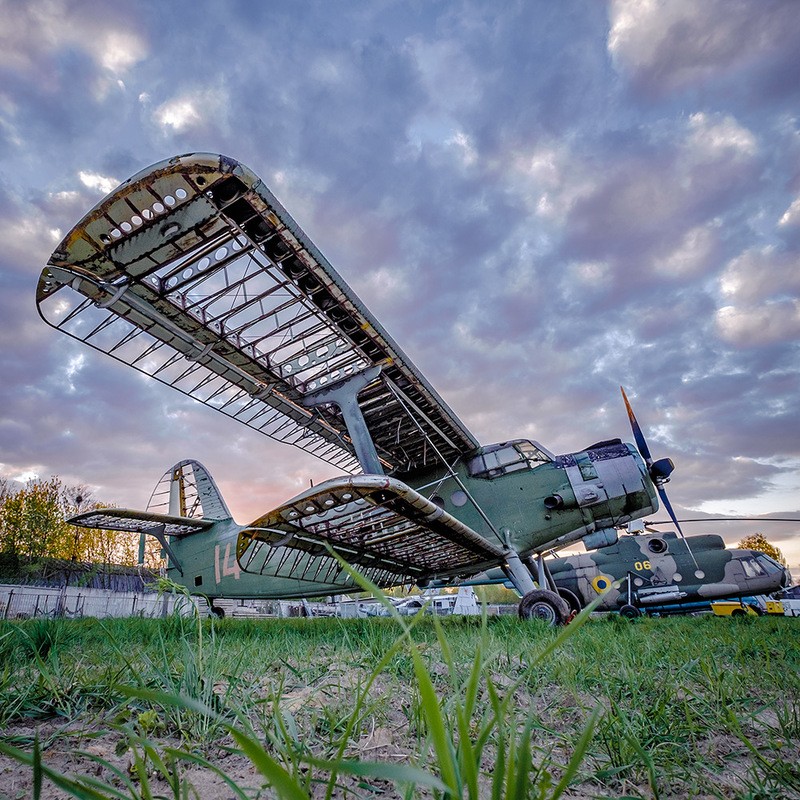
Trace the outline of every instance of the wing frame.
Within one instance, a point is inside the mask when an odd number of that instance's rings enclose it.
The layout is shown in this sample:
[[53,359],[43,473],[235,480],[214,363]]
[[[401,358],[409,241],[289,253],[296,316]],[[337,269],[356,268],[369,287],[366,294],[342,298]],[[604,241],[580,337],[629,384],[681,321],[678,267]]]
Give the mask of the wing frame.
[[[353,450],[341,415],[333,405],[309,410],[303,407],[303,397],[347,375],[380,363],[383,375],[361,392],[361,406],[385,469],[401,472],[427,465],[440,457],[449,462],[479,447],[476,440],[260,179],[245,166],[225,156],[198,153],[168,159],[138,173],[105,198],[76,225],[53,254],[37,288],[37,304],[44,321],[274,438],[294,444],[348,471],[354,471]],[[219,312],[212,295],[199,302],[191,289],[224,270],[227,289],[246,298],[224,315]],[[44,311],[68,286],[88,301],[63,319]],[[92,307],[107,311],[107,317],[83,330],[69,330],[68,324]],[[256,273],[270,276],[272,288],[247,295],[249,281]],[[148,332],[156,338],[128,361],[121,354]],[[106,347],[97,344],[119,319],[130,325]],[[278,340],[295,326],[304,326],[301,343],[286,347]],[[234,272],[245,257],[259,265],[249,276]],[[214,376],[236,388],[231,398]],[[178,358],[163,358],[162,345],[172,349]],[[162,359],[154,368],[146,368],[157,354]],[[277,408],[286,425],[270,415]],[[271,336],[275,347],[260,346]],[[275,322],[260,326],[268,316]]]
[[331,549],[356,566],[385,571],[390,576],[382,582],[387,585],[474,573],[504,561],[505,551],[399,480],[387,476],[359,475],[332,479],[313,487],[259,518],[240,531],[237,543],[237,558],[243,571],[264,575],[282,548],[295,549],[318,557]]
[[216,521],[154,513],[130,509],[109,507],[93,509],[73,516],[66,520],[70,524],[92,529],[121,531],[135,533],[149,533],[156,529],[160,530],[166,536],[178,538],[211,528]]

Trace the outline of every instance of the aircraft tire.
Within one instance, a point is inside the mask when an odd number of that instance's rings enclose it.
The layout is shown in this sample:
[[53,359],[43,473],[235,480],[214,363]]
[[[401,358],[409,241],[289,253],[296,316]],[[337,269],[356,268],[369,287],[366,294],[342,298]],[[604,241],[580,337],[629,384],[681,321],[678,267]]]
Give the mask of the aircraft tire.
[[742,617],[746,616],[746,610],[737,608],[732,611],[730,615],[732,617]]
[[642,612],[634,606],[629,604],[626,604],[621,607],[619,612],[620,616],[624,617],[628,619],[634,619],[640,617]]
[[571,612],[580,613],[583,607],[581,602],[575,593],[568,589],[560,587],[557,590],[559,595],[567,604]]
[[212,615],[218,619],[221,619],[225,617],[225,613],[224,609],[217,606],[212,605],[210,609]]
[[524,620],[537,619],[552,626],[559,626],[565,624],[570,615],[570,610],[566,601],[553,591],[536,589],[530,592],[521,599],[518,609],[519,617]]

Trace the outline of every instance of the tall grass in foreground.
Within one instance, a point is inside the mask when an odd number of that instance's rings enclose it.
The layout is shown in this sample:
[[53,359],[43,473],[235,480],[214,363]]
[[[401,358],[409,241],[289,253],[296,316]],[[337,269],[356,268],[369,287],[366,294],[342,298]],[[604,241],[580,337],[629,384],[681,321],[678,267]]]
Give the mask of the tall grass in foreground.
[[[455,660],[442,624],[434,619],[434,632],[455,702],[446,703],[437,689],[423,653],[428,643],[415,639],[415,629],[425,617],[402,618],[375,586],[353,572],[366,589],[373,591],[391,612],[400,632],[355,689],[350,713],[337,720],[338,736],[330,739],[327,758],[313,753],[298,735],[291,711],[282,707],[281,692],[272,691],[256,714],[245,693],[236,691],[242,677],[221,671],[214,624],[207,632],[202,622],[174,618],[183,646],[176,660],[171,659],[163,637],[154,657],[145,656],[145,664],[135,663],[119,643],[112,642],[130,682],[114,684],[119,706],[136,712],[114,728],[121,736],[117,751],[131,754],[127,770],[90,752],[83,755],[109,777],[104,780],[87,774],[73,778],[46,765],[37,733],[30,752],[0,741],[0,752],[32,768],[34,798],[39,798],[45,779],[77,798],[113,798],[190,797],[193,788],[181,774],[186,765],[200,765],[217,773],[236,797],[246,798],[252,794],[191,747],[193,743],[207,743],[226,734],[276,796],[293,800],[345,792],[389,781],[410,798],[420,788],[433,797],[559,798],[575,776],[591,739],[597,713],[591,715],[558,779],[544,766],[531,763],[531,720],[521,728],[511,708],[516,692],[531,672],[583,624],[589,611],[544,644],[512,685],[498,689],[491,676],[487,620],[483,615],[467,676]],[[359,730],[376,680],[400,657],[413,665],[413,723],[421,740],[421,757],[416,765],[347,757],[348,747]],[[49,672],[41,652],[58,664],[58,648],[54,641],[22,631],[32,648],[41,676]],[[170,728],[183,736],[183,746],[158,746],[150,734]],[[495,766],[490,772],[485,769],[487,761]]]
[[[198,773],[214,777],[227,798],[425,797],[444,798],[671,797],[702,796],[760,799],[800,796],[800,649],[794,620],[592,620],[558,631],[509,619],[433,619],[421,617],[386,620],[204,620],[176,617],[165,620],[41,621],[0,625],[0,753],[27,767],[32,797],[44,796],[50,786],[80,798],[206,797]],[[65,737],[80,742],[81,776],[66,775],[51,763]],[[373,749],[370,743],[390,728],[395,734],[395,750]],[[15,725],[29,719],[41,720],[40,735]],[[98,753],[98,742],[112,745]]]

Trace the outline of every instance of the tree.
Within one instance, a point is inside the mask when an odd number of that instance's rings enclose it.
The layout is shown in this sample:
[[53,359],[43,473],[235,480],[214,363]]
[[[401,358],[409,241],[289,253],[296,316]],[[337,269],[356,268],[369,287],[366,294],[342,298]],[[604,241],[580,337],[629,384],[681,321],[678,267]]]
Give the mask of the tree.
[[780,549],[774,545],[770,543],[762,533],[757,532],[743,538],[738,544],[738,548],[754,550],[766,554],[785,567],[787,562]]
[[[7,480],[0,478],[0,553],[31,559],[51,558],[83,562],[106,563],[133,566],[137,564],[139,535],[133,532],[87,529],[67,524],[66,519],[78,513],[109,506],[95,502],[86,486],[65,486],[56,475],[47,480],[31,480],[22,488],[16,491],[9,487]],[[151,537],[147,537],[144,565],[157,568],[160,564],[160,545]]]
[[16,492],[9,493],[3,502],[0,548],[5,553],[37,559],[43,557],[65,558],[69,549],[70,527],[66,524],[61,504],[62,485],[58,478],[53,477],[47,481],[29,481],[25,487]]

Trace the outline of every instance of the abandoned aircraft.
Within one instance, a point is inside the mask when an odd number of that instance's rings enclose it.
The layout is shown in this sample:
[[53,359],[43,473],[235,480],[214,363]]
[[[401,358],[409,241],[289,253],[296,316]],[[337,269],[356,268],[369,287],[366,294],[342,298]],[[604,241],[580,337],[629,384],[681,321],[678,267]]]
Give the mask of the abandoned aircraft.
[[[726,549],[722,537],[711,534],[680,537],[674,532],[621,535],[617,542],[590,552],[548,559],[548,566],[559,593],[574,612],[600,598],[596,611],[618,611],[624,616],[632,617],[661,608],[701,603],[724,598],[733,598],[772,593],[791,584],[791,577],[787,569],[765,554],[747,549]],[[495,569],[467,583],[509,583],[502,572]]]
[[[338,554],[380,586],[469,575],[499,565],[521,596],[520,615],[562,624],[570,613],[548,573],[542,553],[580,540],[590,549],[616,542],[618,526],[656,511],[659,498],[674,519],[664,488],[674,466],[669,459],[654,460],[625,397],[637,448],[618,439],[601,441],[573,454],[554,455],[538,443],[522,439],[481,446],[253,171],[229,157],[195,153],[163,161],[135,175],[96,205],[65,237],[42,272],[37,288],[38,312],[48,324],[272,438],[299,447],[349,474],[318,484],[246,526],[234,523],[206,471],[188,460],[169,472],[165,510],[106,509],[79,515],[71,521],[90,528],[131,530],[156,536],[170,557],[170,574],[208,595],[294,597],[346,592],[355,583],[331,552]],[[189,502],[187,487],[193,480],[197,502]]]

